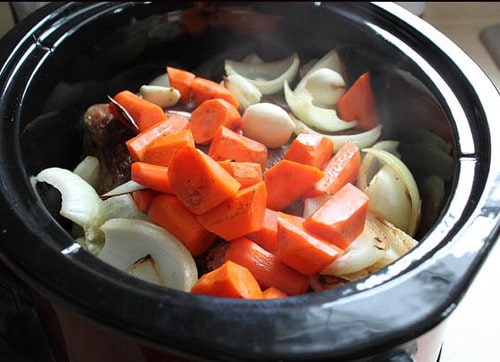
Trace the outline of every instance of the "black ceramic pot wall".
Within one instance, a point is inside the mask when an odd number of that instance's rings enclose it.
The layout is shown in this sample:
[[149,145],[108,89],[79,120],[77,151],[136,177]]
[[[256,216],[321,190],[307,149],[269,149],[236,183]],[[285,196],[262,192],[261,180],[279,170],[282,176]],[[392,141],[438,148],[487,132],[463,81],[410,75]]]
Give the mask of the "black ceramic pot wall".
[[[0,41],[0,184],[1,188],[0,253],[7,265],[44,296],[83,316],[119,332],[168,351],[209,359],[312,359],[345,360],[392,354],[439,324],[454,310],[498,236],[499,203],[499,145],[492,142],[492,134],[498,134],[498,92],[474,63],[451,42],[425,22],[391,4],[377,5],[362,3],[252,3],[255,11],[279,19],[275,28],[265,16],[251,19],[263,22],[261,27],[239,26],[233,22],[222,26],[209,26],[198,33],[187,33],[177,25],[182,9],[193,6],[188,3],[51,4],[23,21]],[[247,301],[210,298],[164,289],[138,281],[111,268],[77,246],[65,229],[65,223],[57,217],[57,200],[40,200],[30,182],[30,176],[49,166],[74,167],[81,157],[81,115],[89,105],[106,101],[108,95],[126,88],[134,90],[163,71],[167,64],[189,69],[202,76],[218,79],[222,74],[223,58],[239,58],[254,50],[267,59],[277,59],[296,51],[305,60],[320,56],[336,46],[345,58],[348,84],[366,70],[372,71],[385,137],[399,139],[403,144],[414,141],[418,128],[429,130],[451,145],[453,165],[446,173],[446,199],[436,222],[419,230],[420,246],[395,263],[365,279],[327,292],[270,301]],[[419,181],[429,171],[409,146],[402,152]]]

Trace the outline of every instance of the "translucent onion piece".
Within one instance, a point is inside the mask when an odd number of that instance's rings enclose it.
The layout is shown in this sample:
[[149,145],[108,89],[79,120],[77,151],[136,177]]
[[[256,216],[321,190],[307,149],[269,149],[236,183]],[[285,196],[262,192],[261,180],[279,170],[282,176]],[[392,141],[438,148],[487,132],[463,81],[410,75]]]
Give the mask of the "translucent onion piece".
[[369,213],[367,217],[365,227],[363,233],[350,244],[343,255],[337,259],[321,272],[321,274],[334,275],[349,280],[355,280],[367,275],[389,264],[404,255],[417,245],[417,241],[410,236],[386,221]]
[[74,168],[73,172],[79,176],[91,185],[95,189],[96,189],[100,179],[100,162],[98,158],[94,156],[87,156]]
[[[372,154],[365,154],[362,161],[357,181],[357,185],[361,190],[365,190],[368,184],[373,177],[376,173],[383,165],[375,159]],[[372,145],[371,148],[379,149],[387,151],[393,154],[400,159],[400,155],[397,149],[399,145],[399,142],[394,140],[383,140]]]
[[404,230],[408,230],[411,216],[411,201],[408,195],[406,186],[389,165],[384,165],[375,175],[371,180],[369,184],[364,191],[370,197],[369,210],[374,213],[380,215],[400,229]]
[[43,170],[34,178],[38,182],[44,182],[49,184],[56,188],[61,194],[62,200],[60,214],[66,218],[81,226],[85,226],[91,224],[100,213],[103,201],[99,197],[95,189],[78,175],[69,170],[57,167],[51,167]]
[[333,109],[323,108],[313,105],[311,97],[304,96],[303,92],[301,96],[292,92],[287,82],[285,82],[284,87],[285,99],[292,112],[297,118],[308,126],[313,127],[321,131],[334,132],[350,129],[356,126],[357,122],[355,121],[345,121],[339,118],[336,111]]
[[362,149],[363,148],[369,147],[376,143],[381,135],[382,131],[382,125],[379,125],[370,130],[362,132],[350,134],[335,135],[322,133],[315,130],[309,127],[303,122],[292,116],[292,120],[293,120],[295,124],[295,128],[294,133],[298,135],[301,133],[318,134],[329,138],[333,141],[334,145],[334,152],[337,152],[347,141],[351,141],[356,144],[358,148]]
[[115,218],[140,219],[145,220],[149,220],[149,217],[138,209],[130,193],[107,198],[103,203],[101,208],[101,212],[99,217],[102,219],[102,222]]
[[405,231],[411,236],[415,235],[419,223],[421,208],[421,201],[418,188],[414,177],[404,163],[398,158],[392,154],[386,151],[370,148],[366,148],[361,151],[374,155],[378,159],[382,161],[389,166],[390,166],[399,179],[405,184],[411,203],[411,210],[408,227]]
[[198,278],[197,269],[194,259],[183,244],[164,229],[152,223],[141,220],[119,219],[112,219],[105,222],[101,228],[105,234],[106,240],[104,246],[98,255],[100,259],[121,270],[126,271],[135,261],[148,255],[154,259],[161,277],[167,287],[189,292]]
[[259,62],[249,61],[251,62],[228,60],[225,61],[225,71],[227,76],[238,74],[247,79],[257,87],[263,95],[268,95],[277,93],[283,89],[283,85],[285,81],[290,82],[294,80],[298,72],[300,61],[297,53],[293,53],[290,57],[281,60],[270,62]]
[[101,198],[105,198],[131,193],[135,191],[142,190],[146,188],[146,187],[132,180],[130,180],[126,182],[101,195]]
[[251,105],[259,103],[262,97],[262,93],[260,91],[254,84],[247,79],[243,77],[238,74],[233,74],[224,78],[223,84],[235,97],[238,101],[240,105],[241,110],[245,110]]
[[145,280],[158,285],[165,286],[165,283],[162,278],[159,271],[155,261],[150,255],[148,255],[136,261],[130,266],[125,270],[128,274],[132,275],[140,279]]
[[175,105],[179,100],[181,96],[179,90],[171,87],[167,87],[155,85],[144,85],[140,87],[140,92],[144,99],[159,106],[163,108],[169,107]]

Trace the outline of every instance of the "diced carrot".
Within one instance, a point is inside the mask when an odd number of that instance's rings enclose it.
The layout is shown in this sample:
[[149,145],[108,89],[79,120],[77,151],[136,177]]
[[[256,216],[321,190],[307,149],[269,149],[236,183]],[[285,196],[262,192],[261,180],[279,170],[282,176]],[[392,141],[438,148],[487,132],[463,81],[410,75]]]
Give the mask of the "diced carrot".
[[289,206],[305,192],[317,183],[324,175],[323,171],[315,167],[302,164],[289,160],[283,159],[267,170],[264,174],[264,179],[268,192],[268,196],[267,207],[274,210],[282,210]]
[[168,167],[154,165],[143,162],[133,162],[131,165],[131,179],[136,182],[146,187],[159,192],[169,193],[173,193],[173,189],[169,179],[168,171]]
[[227,261],[220,267],[212,271],[201,276],[191,290],[192,293],[221,297],[251,299],[262,299],[262,292],[256,279],[248,269],[231,261]]
[[364,228],[369,202],[369,197],[356,187],[349,183],[339,190],[329,199],[314,213],[304,221],[304,228],[320,237],[333,243],[344,250],[352,241],[361,234]]
[[288,297],[288,295],[282,291],[277,288],[273,287],[270,287],[262,291],[262,298],[265,299],[275,299]]
[[253,185],[263,180],[262,172],[262,168],[259,163],[249,162],[218,161],[218,163],[240,183],[242,188],[248,187]]
[[277,222],[278,212],[272,209],[266,208],[262,225],[260,229],[252,233],[246,235],[247,238],[253,241],[266,250],[272,253],[276,251],[278,242],[277,237]]
[[257,184],[240,190],[234,195],[213,208],[202,214],[197,216],[198,222],[211,232],[228,241],[258,230],[261,228],[264,217],[267,197],[267,192],[263,181]]
[[182,203],[175,195],[163,194],[158,194],[152,201],[148,211],[148,215],[154,223],[164,228],[184,244],[193,256],[197,256],[203,253],[212,245],[215,240],[215,235],[211,233],[198,223],[195,217]]
[[304,195],[306,198],[319,196],[326,193],[333,194],[347,183],[352,183],[357,179],[360,169],[361,161],[361,157],[359,149],[354,143],[348,141],[337,151],[324,168],[324,177],[320,180],[309,190]]
[[278,218],[278,248],[275,255],[284,263],[298,271],[308,276],[316,274],[322,271],[328,265],[344,252],[339,248],[333,244],[319,238],[305,230],[303,224],[295,218],[289,215],[283,213],[279,213]]
[[220,98],[225,100],[231,104],[238,110],[239,103],[233,94],[226,88],[222,85],[211,80],[201,77],[197,77],[192,80],[191,86],[191,95],[196,107],[206,100],[216,98]]
[[216,133],[209,147],[208,154],[217,161],[230,160],[241,162],[255,162],[260,164],[264,170],[265,166],[266,168],[268,152],[267,147],[261,143],[233,131],[221,125]]
[[126,146],[131,156],[134,161],[142,161],[146,149],[154,140],[163,135],[170,134],[174,134],[189,128],[189,119],[179,114],[173,114],[165,120],[142,132],[126,141]]
[[360,76],[350,88],[339,99],[337,103],[337,111],[340,118],[346,121],[357,121],[357,128],[361,130],[368,130],[373,128],[379,124],[376,102],[371,85],[371,77],[369,71]]
[[237,193],[241,185],[226,171],[217,162],[201,151],[193,148],[180,148],[172,155],[168,169],[169,178],[173,188],[174,193],[184,204],[190,211],[197,215],[202,214],[210,210]]
[[146,147],[143,157],[143,162],[168,167],[172,155],[178,148],[189,147],[194,148],[195,146],[193,135],[190,129],[186,129],[174,134],[165,134],[155,139],[151,144]]
[[191,84],[196,75],[186,70],[181,69],[173,67],[166,67],[166,69],[170,84],[170,86],[178,90],[181,95],[179,101],[181,103],[186,103],[189,101],[191,93]]
[[262,288],[275,287],[290,295],[296,295],[303,294],[308,291],[309,281],[308,277],[300,273],[281,262],[276,256],[261,247],[252,241],[244,237],[230,241],[224,260],[230,260],[247,268],[254,276],[260,284]]
[[221,125],[222,125],[234,131],[238,131],[241,130],[242,119],[240,113],[232,104],[221,98],[214,98],[203,101],[191,114],[191,129],[193,133],[194,139],[197,144],[207,144],[211,141]]
[[285,154],[284,158],[293,161],[322,169],[325,164],[332,156],[334,151],[333,144],[331,139],[318,134],[313,134],[301,133],[293,140]]
[[139,190],[132,192],[132,197],[134,201],[135,204],[140,211],[148,213],[147,212],[153,199],[158,193],[157,191],[150,189],[142,189],[144,190]]
[[[127,111],[134,121],[138,128],[137,132],[141,132],[168,118],[162,108],[155,104],[146,100],[139,96],[127,90],[125,90],[118,93],[114,96],[114,100]],[[120,120],[121,116],[118,111],[116,115]],[[110,109],[115,109],[114,106],[111,102]]]

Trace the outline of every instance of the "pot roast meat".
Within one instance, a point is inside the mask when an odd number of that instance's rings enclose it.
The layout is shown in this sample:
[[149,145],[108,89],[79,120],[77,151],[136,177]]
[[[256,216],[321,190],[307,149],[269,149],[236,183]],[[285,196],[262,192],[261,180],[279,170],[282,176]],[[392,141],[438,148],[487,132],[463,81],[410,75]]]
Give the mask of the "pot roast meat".
[[96,104],[89,107],[84,115],[83,121],[84,131],[83,154],[97,157],[100,162],[100,182],[98,186],[98,193],[102,194],[127,181],[130,179],[130,166],[132,159],[124,142],[134,136],[133,132],[122,125],[120,121],[116,119],[110,111],[107,103],[105,104]]

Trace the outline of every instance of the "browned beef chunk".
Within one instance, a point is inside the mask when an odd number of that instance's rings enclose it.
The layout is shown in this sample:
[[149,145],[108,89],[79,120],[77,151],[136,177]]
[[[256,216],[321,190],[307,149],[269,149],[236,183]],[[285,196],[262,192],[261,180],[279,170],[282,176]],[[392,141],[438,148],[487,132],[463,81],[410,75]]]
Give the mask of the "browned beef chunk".
[[132,161],[131,157],[125,145],[125,141],[134,136],[133,132],[122,125],[110,112],[107,104],[97,104],[89,107],[84,116],[84,133],[83,154],[97,157],[100,161],[101,167],[100,175],[101,174],[98,192],[102,193],[106,192],[130,179],[130,165]]

